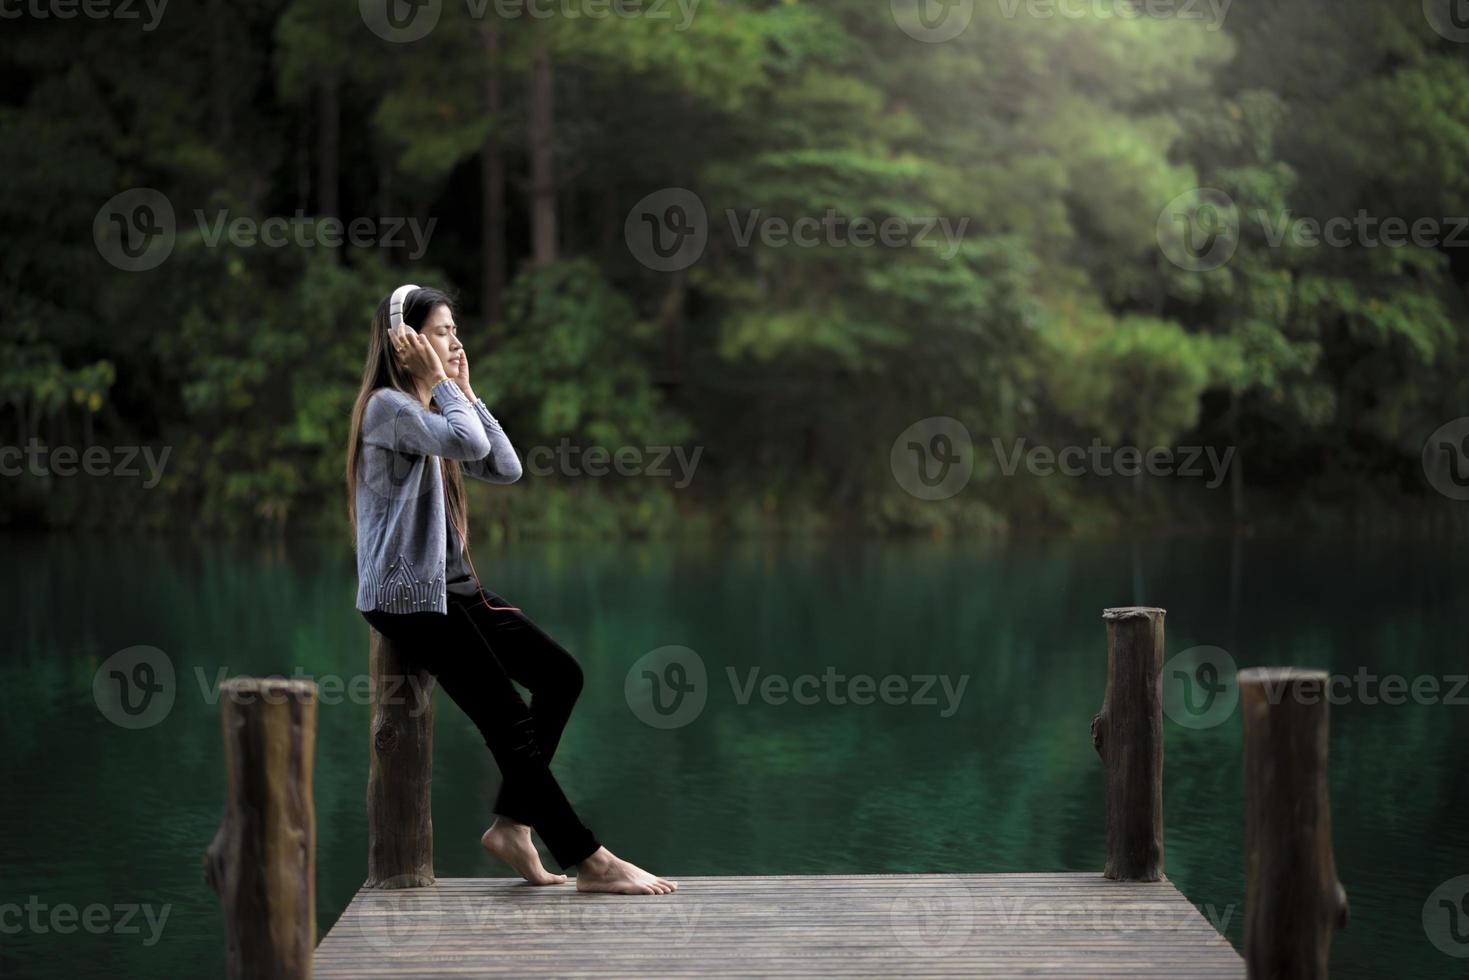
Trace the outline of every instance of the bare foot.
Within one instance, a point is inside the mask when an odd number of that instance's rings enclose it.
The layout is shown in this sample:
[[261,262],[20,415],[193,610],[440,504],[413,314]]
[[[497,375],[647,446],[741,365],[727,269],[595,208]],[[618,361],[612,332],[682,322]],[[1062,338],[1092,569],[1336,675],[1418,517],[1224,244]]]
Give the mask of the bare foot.
[[495,822],[482,836],[481,842],[487,851],[505,862],[530,883],[534,885],[553,885],[567,882],[567,875],[547,872],[531,839],[531,827],[498,816]]
[[601,848],[579,864],[576,877],[577,891],[606,892],[635,895],[667,894],[677,890],[677,882],[660,878],[628,862],[618,858],[605,848]]

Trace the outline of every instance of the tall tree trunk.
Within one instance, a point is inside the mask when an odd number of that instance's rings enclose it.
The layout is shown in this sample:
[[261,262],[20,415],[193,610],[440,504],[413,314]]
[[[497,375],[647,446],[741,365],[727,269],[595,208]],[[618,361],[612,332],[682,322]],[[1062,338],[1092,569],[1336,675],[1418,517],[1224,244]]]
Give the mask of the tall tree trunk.
[[339,169],[340,118],[339,83],[334,77],[322,81],[318,90],[319,123],[318,166],[318,211],[321,216],[339,217]]
[[1237,527],[1245,522],[1247,518],[1244,491],[1243,464],[1237,449],[1240,444],[1237,396],[1236,401],[1232,406],[1230,426],[1231,446],[1225,448],[1234,448],[1235,452],[1231,459],[1231,467],[1229,477],[1233,520]]
[[546,42],[539,41],[533,52],[531,64],[529,121],[532,248],[533,264],[539,268],[555,262],[557,258],[556,225],[556,189],[553,165],[554,77],[551,54]]
[[301,113],[298,120],[297,133],[295,140],[296,190],[296,207],[303,213],[308,213],[311,206],[311,176],[309,143],[311,134],[310,111]]
[[602,204],[600,218],[601,230],[599,247],[603,262],[609,262],[620,244],[622,233],[622,218],[619,214],[616,187],[608,186],[603,188],[601,199]]
[[687,289],[686,269],[679,269],[671,274],[658,314],[658,322],[663,338],[663,360],[661,381],[671,387],[679,385],[683,379],[685,345],[684,318]]
[[227,82],[231,72],[231,63],[228,56],[230,43],[226,4],[221,0],[210,0],[210,44],[211,50],[210,85],[211,110],[215,144],[224,148],[232,139],[232,117],[230,103],[230,92]]
[[501,54],[501,36],[493,23],[487,20],[482,28],[482,41],[486,62],[484,78],[484,96],[490,127],[481,150],[481,180],[482,202],[481,235],[481,310],[486,323],[497,324],[502,316],[501,303],[505,285],[505,177],[502,150],[499,135],[502,123]]
[[378,187],[378,214],[384,216],[393,215],[395,211],[394,196],[393,168],[389,158],[389,152],[386,147],[379,146],[376,155],[378,163],[377,179]]

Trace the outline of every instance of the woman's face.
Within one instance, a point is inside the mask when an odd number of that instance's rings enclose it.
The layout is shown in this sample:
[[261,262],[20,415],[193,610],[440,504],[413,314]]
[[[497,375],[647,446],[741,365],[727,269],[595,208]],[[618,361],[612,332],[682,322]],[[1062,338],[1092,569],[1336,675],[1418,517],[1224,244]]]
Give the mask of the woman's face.
[[462,369],[464,360],[462,352],[463,348],[457,337],[457,326],[454,322],[451,310],[447,305],[441,304],[433,309],[420,328],[420,334],[427,340],[437,353],[448,378],[457,379]]

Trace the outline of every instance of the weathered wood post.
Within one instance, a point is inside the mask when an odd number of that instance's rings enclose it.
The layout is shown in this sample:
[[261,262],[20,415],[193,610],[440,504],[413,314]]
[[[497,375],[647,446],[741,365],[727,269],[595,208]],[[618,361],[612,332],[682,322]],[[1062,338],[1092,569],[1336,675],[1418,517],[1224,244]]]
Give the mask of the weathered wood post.
[[1248,977],[1258,980],[1319,980],[1327,977],[1330,947],[1335,930],[1345,927],[1348,915],[1347,896],[1335,873],[1328,784],[1329,705],[1327,672],[1289,668],[1249,668],[1238,673],[1245,742],[1247,887],[1244,944]]
[[1092,723],[1092,741],[1105,767],[1106,842],[1107,852],[1104,876],[1113,880],[1158,882],[1164,871],[1164,841],[1162,787],[1164,737],[1160,680],[1163,658],[1165,609],[1148,607],[1107,608],[1102,615],[1107,628],[1108,674],[1103,703]]
[[373,693],[370,766],[367,799],[369,839],[368,875],[365,888],[390,889],[421,887],[434,884],[431,797],[432,769],[432,713],[433,675],[409,666],[393,649],[392,643],[373,629],[370,644],[370,673]]
[[318,697],[316,685],[310,681],[275,678],[233,678],[220,685],[228,801],[222,823],[206,853],[206,880],[219,897],[226,917],[226,975],[234,980],[276,979],[310,980],[316,939],[315,898],[315,818],[312,785]]

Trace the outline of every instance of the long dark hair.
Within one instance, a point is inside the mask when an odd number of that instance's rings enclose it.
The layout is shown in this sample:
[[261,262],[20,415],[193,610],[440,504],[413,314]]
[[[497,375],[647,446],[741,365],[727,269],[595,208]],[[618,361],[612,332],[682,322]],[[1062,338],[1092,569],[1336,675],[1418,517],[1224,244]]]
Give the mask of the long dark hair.
[[[417,397],[417,390],[411,376],[399,363],[387,340],[389,323],[389,297],[384,298],[374,314],[361,387],[352,412],[347,451],[346,476],[349,517],[355,549],[356,543],[356,508],[357,468],[361,447],[361,428],[367,404],[376,391],[386,386]],[[462,467],[458,460],[440,458],[446,497],[446,511],[464,548],[468,548],[467,512]],[[448,306],[452,314],[457,312],[453,299],[445,293],[433,288],[422,288],[409,293],[403,307],[403,322],[418,331],[434,310],[441,305]]]

